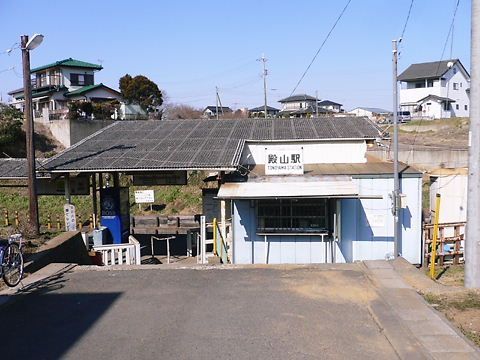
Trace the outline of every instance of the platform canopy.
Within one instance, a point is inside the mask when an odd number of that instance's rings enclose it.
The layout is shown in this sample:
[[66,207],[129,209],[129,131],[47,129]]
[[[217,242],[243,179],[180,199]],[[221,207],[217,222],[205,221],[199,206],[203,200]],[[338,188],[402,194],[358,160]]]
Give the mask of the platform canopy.
[[90,136],[47,161],[44,165],[50,172],[123,172],[179,170],[237,170],[245,142],[252,141],[278,142],[284,141],[373,140],[381,136],[381,131],[372,121],[362,117],[345,117],[337,118],[262,119],[204,120],[127,121],[119,121]]

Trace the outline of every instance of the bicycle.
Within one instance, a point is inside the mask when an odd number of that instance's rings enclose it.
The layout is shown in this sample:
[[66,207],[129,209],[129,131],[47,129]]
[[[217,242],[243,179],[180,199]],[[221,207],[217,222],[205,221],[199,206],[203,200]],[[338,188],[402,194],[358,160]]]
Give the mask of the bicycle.
[[9,236],[8,240],[0,240],[0,275],[3,279],[6,285],[10,287],[14,287],[18,285],[22,279],[24,271],[23,246],[23,238],[21,234],[16,234]]

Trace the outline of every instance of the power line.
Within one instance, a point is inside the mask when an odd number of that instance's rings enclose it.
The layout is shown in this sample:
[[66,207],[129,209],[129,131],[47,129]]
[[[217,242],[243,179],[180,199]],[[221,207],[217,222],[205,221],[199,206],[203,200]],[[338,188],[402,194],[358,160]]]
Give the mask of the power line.
[[403,39],[405,33],[409,20],[411,13],[411,11],[413,6],[414,0],[411,0],[410,6],[408,12],[403,28],[400,39]]
[[328,40],[333,31],[340,20],[347,9],[352,0],[348,0],[345,6],[339,15],[320,46],[313,58],[305,70],[295,86],[290,95],[291,97],[296,90],[304,78],[307,73],[319,54],[325,44]]

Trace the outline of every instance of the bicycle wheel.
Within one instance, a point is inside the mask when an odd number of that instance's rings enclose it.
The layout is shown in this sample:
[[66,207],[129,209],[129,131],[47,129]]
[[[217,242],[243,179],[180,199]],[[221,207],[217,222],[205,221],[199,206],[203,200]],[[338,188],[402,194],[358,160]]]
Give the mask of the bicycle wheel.
[[7,286],[12,287],[17,286],[20,282],[22,278],[24,270],[23,265],[24,265],[23,256],[18,245],[15,243],[13,243],[8,245],[5,249],[2,263],[2,267],[3,279]]

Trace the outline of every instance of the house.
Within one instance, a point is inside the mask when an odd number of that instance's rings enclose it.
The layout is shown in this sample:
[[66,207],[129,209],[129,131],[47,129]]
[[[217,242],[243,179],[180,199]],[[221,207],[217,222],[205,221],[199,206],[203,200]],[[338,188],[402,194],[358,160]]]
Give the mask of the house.
[[343,112],[342,106],[344,105],[328,100],[323,100],[318,102],[318,106],[319,108],[329,110],[333,112],[338,113]]
[[412,64],[403,72],[397,78],[401,82],[400,97],[400,111],[406,111],[410,112],[412,118],[426,118],[432,119],[469,116],[469,101],[470,75],[459,59],[453,59],[449,60],[439,61],[424,63]]
[[[102,70],[103,66],[74,59],[69,58],[31,69],[32,79],[32,96],[35,121],[46,122],[65,117],[68,111],[68,103],[75,100],[92,101],[121,100],[121,94],[117,91],[101,83],[95,84],[95,72]],[[8,93],[13,99],[12,104],[23,111],[24,105],[24,99],[23,88],[12,91]]]
[[296,95],[293,95],[278,101],[283,105],[278,115],[281,117],[293,118],[297,117],[302,118],[315,117],[317,113],[322,116],[335,114],[341,112],[341,108],[342,104],[335,103],[328,100],[318,102],[318,109],[317,106],[317,98],[306,94],[300,94]]
[[[249,116],[249,117],[254,118],[265,117],[265,108],[264,106],[260,106],[258,107],[252,108],[248,110]],[[269,106],[267,106],[267,117],[272,118],[276,118],[280,110],[276,108]]]
[[218,116],[221,116],[225,114],[230,114],[234,112],[231,108],[223,106],[207,106],[203,111],[203,116],[207,118],[213,118],[217,116],[217,109],[218,111]]
[[[117,122],[45,162],[42,167],[56,176],[65,176],[70,173],[112,173],[115,179],[120,172],[126,175],[137,174],[161,181],[181,172],[185,180],[187,171],[203,170],[208,172],[215,187],[209,185],[208,204],[212,213],[220,214],[222,237],[225,241],[219,251],[228,246],[231,262],[238,264],[311,263],[328,263],[391,258],[394,247],[394,218],[391,211],[391,194],[394,186],[393,163],[379,160],[367,154],[367,150],[381,134],[381,130],[367,118],[346,116],[337,118],[326,117],[320,121],[313,119],[226,119],[220,122],[208,120],[170,120],[155,122]],[[399,251],[405,259],[415,264],[422,262],[422,173],[404,164],[400,164],[400,185],[406,201],[402,201]],[[176,242],[185,241],[186,252],[191,254],[188,239],[177,238]]]
[[356,116],[365,116],[372,120],[376,121],[383,120],[387,118],[392,115],[392,111],[386,110],[381,108],[367,107],[357,107],[348,112],[350,113],[348,114],[352,114]]

